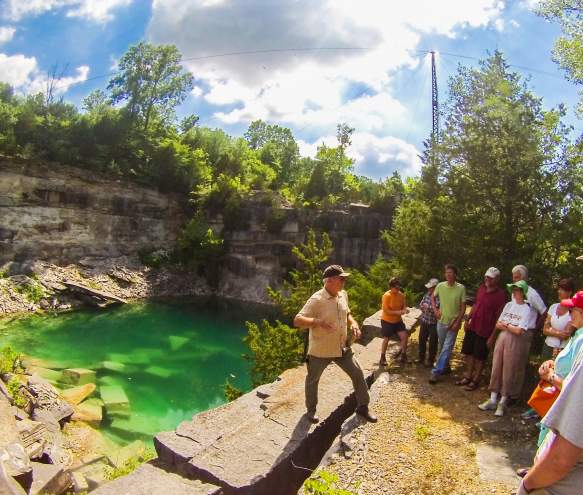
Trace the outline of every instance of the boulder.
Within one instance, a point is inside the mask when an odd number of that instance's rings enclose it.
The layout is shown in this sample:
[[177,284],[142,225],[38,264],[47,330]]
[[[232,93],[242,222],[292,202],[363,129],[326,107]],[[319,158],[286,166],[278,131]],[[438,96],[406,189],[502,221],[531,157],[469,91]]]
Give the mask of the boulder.
[[77,405],[90,396],[94,393],[96,389],[96,385],[93,383],[86,383],[86,384],[70,388],[62,391],[62,396],[69,404],[73,405]]
[[20,440],[24,447],[30,459],[36,459],[42,457],[47,441],[47,437],[51,436],[47,429],[46,423],[25,419],[16,423]]
[[79,385],[83,385],[96,382],[96,372],[93,370],[82,368],[69,368],[63,370],[62,375],[61,381],[66,384]]
[[46,380],[35,374],[28,378],[27,389],[34,398],[35,402],[33,416],[39,411],[48,411],[56,421],[61,421],[70,417],[74,412],[71,406],[64,400],[61,397],[57,390]]

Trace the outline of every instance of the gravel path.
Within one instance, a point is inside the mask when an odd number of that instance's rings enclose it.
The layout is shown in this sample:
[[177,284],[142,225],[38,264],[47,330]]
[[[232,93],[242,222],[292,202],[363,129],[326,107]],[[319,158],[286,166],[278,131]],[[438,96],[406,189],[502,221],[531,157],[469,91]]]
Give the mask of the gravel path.
[[[372,408],[379,418],[378,423],[360,426],[351,433],[350,445],[358,445],[349,455],[333,454],[330,459],[331,464],[323,469],[339,476],[338,487],[360,495],[415,494],[458,494],[462,495],[497,494],[514,494],[518,483],[504,481],[502,475],[498,481],[486,481],[481,479],[476,457],[478,446],[482,443],[507,452],[517,449],[517,438],[523,459],[531,460],[530,450],[537,430],[532,423],[526,423],[519,418],[522,407],[511,408],[509,415],[501,420],[479,410],[476,405],[487,397],[486,386],[470,393],[454,385],[455,376],[449,376],[437,385],[428,384],[429,369],[412,364],[391,367],[385,385],[380,379],[375,386],[378,395]],[[514,464],[507,469],[513,477]],[[460,366],[460,362],[453,360],[453,367]],[[486,432],[482,427],[486,423]]]

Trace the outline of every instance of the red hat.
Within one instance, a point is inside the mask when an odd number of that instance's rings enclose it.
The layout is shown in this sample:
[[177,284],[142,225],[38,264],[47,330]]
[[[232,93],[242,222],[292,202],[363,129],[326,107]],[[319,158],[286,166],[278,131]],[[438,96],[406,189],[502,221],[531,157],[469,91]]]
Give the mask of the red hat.
[[565,307],[571,308],[576,307],[582,309],[583,309],[583,291],[579,291],[570,299],[563,299],[560,304]]

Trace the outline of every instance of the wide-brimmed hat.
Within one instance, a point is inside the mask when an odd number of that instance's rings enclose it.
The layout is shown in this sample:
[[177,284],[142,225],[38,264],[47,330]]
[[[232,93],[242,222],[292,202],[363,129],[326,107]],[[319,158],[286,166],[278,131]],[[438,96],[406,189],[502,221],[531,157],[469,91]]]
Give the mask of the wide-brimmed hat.
[[523,293],[524,297],[528,296],[527,295],[528,289],[529,288],[527,283],[523,280],[518,281],[507,285],[508,290],[512,293],[512,291],[516,289],[520,289]]
[[578,291],[572,298],[568,299],[563,299],[560,304],[565,307],[570,308],[576,307],[582,309],[583,309],[583,291]]
[[425,285],[426,288],[430,288],[434,287],[439,283],[438,279],[434,278],[431,278]]
[[346,277],[350,276],[350,273],[344,271],[341,265],[331,265],[326,268],[323,273],[323,278],[328,278],[338,276],[342,277]]

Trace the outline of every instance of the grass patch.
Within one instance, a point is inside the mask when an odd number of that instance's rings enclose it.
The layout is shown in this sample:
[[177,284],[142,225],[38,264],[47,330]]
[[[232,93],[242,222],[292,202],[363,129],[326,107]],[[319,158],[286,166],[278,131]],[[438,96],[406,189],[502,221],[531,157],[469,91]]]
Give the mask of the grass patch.
[[431,434],[429,427],[423,424],[417,424],[415,428],[415,437],[416,437],[418,441],[423,441],[427,439]]
[[141,465],[156,457],[154,450],[150,448],[146,448],[143,452],[130,458],[119,467],[105,467],[105,475],[108,480],[113,480],[131,473]]
[[305,481],[303,486],[305,494],[316,495],[357,495],[357,492],[360,485],[360,482],[353,483],[351,487],[345,488],[339,486],[339,477],[337,474],[324,470],[319,470],[314,476]]

